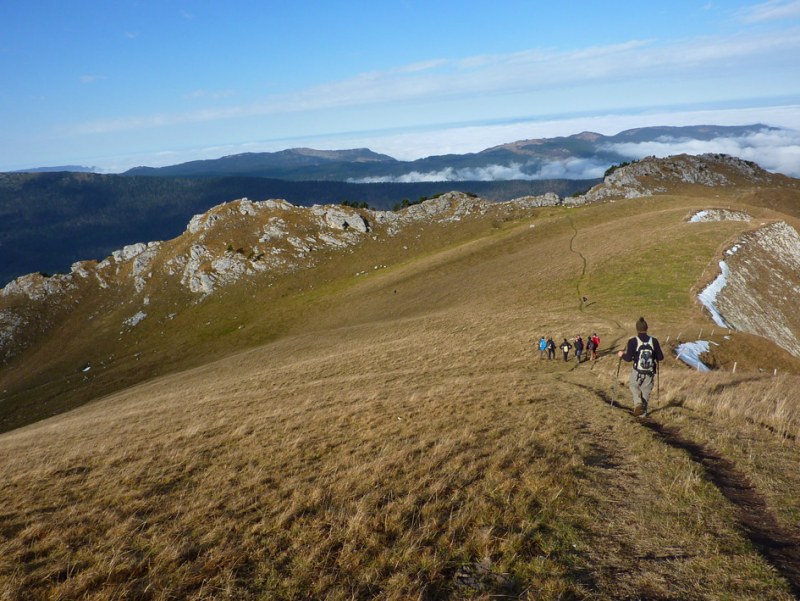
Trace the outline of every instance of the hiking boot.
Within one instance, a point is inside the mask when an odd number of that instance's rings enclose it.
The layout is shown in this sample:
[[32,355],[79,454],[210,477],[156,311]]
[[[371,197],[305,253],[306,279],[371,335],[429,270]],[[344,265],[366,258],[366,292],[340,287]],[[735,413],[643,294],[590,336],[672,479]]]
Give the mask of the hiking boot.
[[642,405],[638,405],[634,407],[633,412],[633,416],[637,417],[641,416],[643,414]]

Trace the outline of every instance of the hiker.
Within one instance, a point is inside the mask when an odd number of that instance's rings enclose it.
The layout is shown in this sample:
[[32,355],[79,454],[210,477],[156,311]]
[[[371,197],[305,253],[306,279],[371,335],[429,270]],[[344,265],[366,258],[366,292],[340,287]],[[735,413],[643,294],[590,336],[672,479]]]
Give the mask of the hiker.
[[566,338],[564,338],[562,343],[561,343],[560,347],[563,353],[563,360],[567,363],[568,359],[569,352],[572,347],[572,345],[568,342]]
[[586,348],[588,355],[592,361],[596,361],[597,357],[596,352],[596,344],[595,339],[592,335],[587,338]]
[[593,361],[597,361],[597,351],[600,345],[600,340],[595,331],[591,337],[593,344],[593,349],[591,355]]
[[544,359],[545,353],[547,347],[547,343],[545,338],[546,337],[542,336],[539,342],[540,358],[540,360]]
[[629,339],[625,351],[619,351],[618,355],[621,360],[633,363],[629,385],[633,399],[633,416],[647,416],[648,404],[659,362],[663,361],[664,357],[658,340],[648,335],[648,324],[641,316],[636,323],[637,336]]
[[574,344],[575,352],[576,359],[578,364],[580,364],[584,346],[583,340],[580,335],[576,335]]
[[547,341],[548,360],[554,360],[556,352],[556,346],[554,340],[550,336]]

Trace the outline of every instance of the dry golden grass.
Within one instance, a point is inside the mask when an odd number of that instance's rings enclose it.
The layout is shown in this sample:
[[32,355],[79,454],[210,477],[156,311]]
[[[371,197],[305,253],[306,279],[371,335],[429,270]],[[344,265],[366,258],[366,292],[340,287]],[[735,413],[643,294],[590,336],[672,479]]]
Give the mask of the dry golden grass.
[[[781,585],[768,586],[767,568],[736,532],[729,508],[686,457],[662,449],[626,412],[610,410],[600,395],[610,360],[592,370],[532,359],[509,335],[497,335],[474,314],[449,314],[301,336],[197,370],[157,381],[76,411],[63,418],[6,435],[2,438],[3,556],[1,579],[10,598],[329,598],[458,598],[472,593],[457,584],[457,571],[489,558],[494,574],[508,574],[510,587],[488,590],[531,598],[613,598],[622,591],[689,591],[731,586],[743,598],[758,598],[766,591],[780,598]],[[733,582],[732,574],[749,574],[745,582]]]
[[797,469],[799,404],[798,377],[792,375],[709,373],[677,371],[665,374],[666,385],[663,401],[674,420],[695,438],[706,441],[735,462],[738,467],[745,472],[761,494],[767,497],[773,510],[790,532],[795,531],[800,520],[800,505],[797,501],[800,473]]
[[788,442],[800,440],[800,378],[794,375],[752,374],[734,374],[723,372],[701,374],[669,374],[676,379],[665,398],[666,402],[725,417],[744,419],[767,429]]
[[[627,306],[638,288],[614,265],[643,244],[657,248],[684,232],[681,219],[696,198],[551,212],[530,222],[503,225],[470,241],[446,245],[342,287],[297,296],[300,312],[270,344],[127,388],[69,413],[0,436],[0,597],[7,599],[638,599],[792,599],[789,584],[743,532],[737,510],[691,453],[667,443],[630,415],[629,402],[612,409],[608,402],[617,359],[605,353],[595,365],[540,361],[531,344],[543,334],[559,338],[598,331],[606,352],[623,344],[640,309]],[[700,376],[670,361],[653,421],[678,428],[695,443],[729,455],[770,502],[783,525],[797,514],[799,483],[780,474],[797,466],[796,441],[763,428],[771,422],[713,406],[729,386],[748,391],[746,377]],[[646,313],[654,334],[707,323],[687,292],[664,301],[663,312]],[[653,227],[651,241],[619,234],[616,245],[596,243],[614,220]],[[727,225],[706,229],[693,250],[714,248],[732,233]],[[686,263],[680,277],[691,283],[703,275],[705,262]],[[600,285],[599,274],[622,273],[611,291]],[[736,437],[754,438],[748,453],[736,447]],[[706,402],[689,397],[711,387]],[[636,276],[650,282],[649,270]]]

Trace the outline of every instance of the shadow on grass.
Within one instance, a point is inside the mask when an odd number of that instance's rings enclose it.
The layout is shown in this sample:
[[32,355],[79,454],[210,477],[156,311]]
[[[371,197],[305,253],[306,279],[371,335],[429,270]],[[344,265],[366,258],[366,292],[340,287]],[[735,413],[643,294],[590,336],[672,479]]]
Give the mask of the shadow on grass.
[[[726,499],[738,509],[739,528],[765,560],[786,580],[793,595],[800,600],[800,533],[783,528],[768,508],[765,500],[755,489],[747,477],[735,467],[734,463],[703,445],[686,438],[678,428],[668,426],[646,417],[639,422],[665,444],[688,453],[691,459],[703,468],[706,478],[713,483]],[[570,383],[590,392],[611,405],[612,397],[603,390],[577,383]],[[681,404],[671,402],[650,412],[654,413],[662,409]],[[632,411],[627,407],[620,407],[616,401],[612,407],[628,413]]]
[[788,582],[793,595],[800,598],[800,535],[782,528],[775,517],[769,510],[763,497],[758,493],[744,474],[738,470],[732,462],[700,444],[685,438],[679,429],[650,420],[643,420],[642,424],[669,446],[687,452],[693,461],[703,468],[707,478],[716,486],[727,500],[737,507],[739,516],[739,525],[741,530],[759,552]]

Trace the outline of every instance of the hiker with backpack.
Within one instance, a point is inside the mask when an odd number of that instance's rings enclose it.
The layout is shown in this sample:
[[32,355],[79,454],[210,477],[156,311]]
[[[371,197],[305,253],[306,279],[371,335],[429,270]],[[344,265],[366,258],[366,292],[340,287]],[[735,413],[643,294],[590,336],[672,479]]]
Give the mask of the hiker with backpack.
[[540,353],[540,360],[544,359],[545,352],[547,347],[547,343],[545,338],[546,337],[542,336],[539,341],[538,346]]
[[584,345],[583,340],[580,335],[576,335],[574,343],[575,354],[578,364],[582,363],[581,362]]
[[633,401],[633,416],[647,416],[649,399],[652,391],[659,364],[664,358],[659,342],[656,338],[647,334],[648,324],[641,316],[636,323],[637,336],[629,339],[625,351],[618,351],[618,357],[622,360],[633,363],[630,378],[629,387],[632,393]]
[[591,340],[593,344],[593,348],[591,354],[592,361],[597,361],[597,351],[600,346],[600,340],[595,331],[591,336]]
[[562,350],[563,354],[563,358],[565,362],[567,362],[570,349],[572,348],[572,345],[568,342],[566,338],[564,338],[562,344],[561,342],[560,349]]
[[554,340],[550,336],[547,341],[547,347],[548,360],[552,360],[555,359],[556,350],[556,346]]
[[587,356],[587,361],[590,357],[592,361],[596,361],[597,356],[596,353],[596,348],[597,348],[594,335],[587,337],[586,347],[588,358]]

